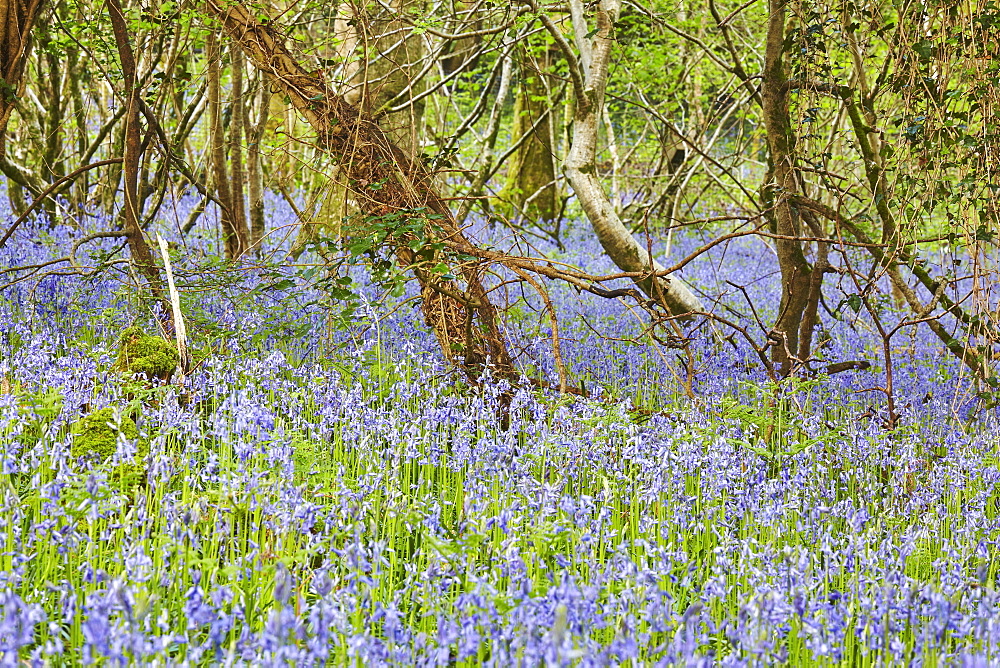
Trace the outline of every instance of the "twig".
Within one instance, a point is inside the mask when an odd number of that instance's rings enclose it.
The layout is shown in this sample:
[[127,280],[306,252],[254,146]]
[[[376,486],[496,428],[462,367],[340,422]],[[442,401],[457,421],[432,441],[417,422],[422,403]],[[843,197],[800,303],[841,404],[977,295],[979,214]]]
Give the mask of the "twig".
[[27,220],[30,214],[46,199],[67,182],[71,181],[81,174],[95,168],[112,164],[122,163],[124,158],[111,158],[86,165],[75,170],[69,174],[60,178],[38,196],[32,202],[15,222],[11,226],[2,238],[0,238],[0,248],[3,248],[6,243],[20,225]]

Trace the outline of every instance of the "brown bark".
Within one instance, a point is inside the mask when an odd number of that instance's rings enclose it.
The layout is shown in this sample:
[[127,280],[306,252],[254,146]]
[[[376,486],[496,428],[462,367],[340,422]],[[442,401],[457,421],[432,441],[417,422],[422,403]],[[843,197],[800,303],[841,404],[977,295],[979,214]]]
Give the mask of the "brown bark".
[[[968,347],[950,333],[937,318],[925,319],[938,306],[966,325],[970,324],[972,318],[944,293],[946,285],[936,280],[922,267],[923,259],[915,255],[911,255],[902,248],[895,258],[887,252],[883,245],[877,243],[847,216],[842,216],[834,209],[804,197],[794,196],[795,203],[802,208],[807,208],[835,223],[856,239],[879,264],[885,267],[893,286],[901,293],[918,320],[926,319],[926,324],[952,354],[961,361],[975,374],[983,378],[992,377],[993,372],[973,347]],[[932,296],[930,304],[923,304],[915,292],[904,280],[899,270],[900,263],[905,263],[913,274]]]
[[[207,10],[221,22],[224,31],[282,91],[316,131],[320,145],[338,158],[340,167],[362,210],[370,215],[382,217],[403,212],[424,218],[426,237],[437,236],[461,247],[473,248],[455,223],[452,213],[434,190],[431,174],[388,137],[379,124],[331,90],[319,73],[309,71],[297,62],[286,47],[279,26],[273,22],[262,26],[254,13],[237,3],[208,0]],[[456,281],[445,282],[419,267],[414,270],[421,287],[423,313],[434,331],[446,358],[458,364],[470,378],[477,379],[488,363],[497,376],[512,378],[517,374],[499,329],[495,310],[481,281],[479,266],[464,262],[459,272],[467,287],[462,291]],[[397,239],[393,250],[404,265],[441,260],[425,247],[412,252],[406,244],[413,239]],[[436,218],[428,221],[425,214],[433,214]]]
[[770,168],[763,187],[764,202],[772,207],[771,220],[773,232],[786,238],[776,239],[775,243],[781,276],[781,295],[778,314],[772,330],[772,360],[781,374],[786,375],[792,372],[795,358],[799,358],[800,329],[813,287],[812,270],[804,255],[801,242],[793,237],[801,236],[799,217],[787,198],[799,192],[794,153],[794,139],[789,114],[788,86],[783,57],[785,34],[785,0],[769,0],[769,14],[762,88],[763,117],[769,150]]
[[0,170],[8,178],[7,185],[8,196],[13,211],[22,213],[27,205],[24,194],[25,188],[34,194],[38,191],[28,184],[23,174],[6,160],[6,129],[17,99],[24,91],[23,75],[31,50],[31,32],[44,4],[44,0],[0,0]]
[[229,164],[231,169],[231,201],[233,222],[241,254],[249,248],[249,232],[244,195],[246,179],[244,170],[243,141],[246,136],[244,86],[244,56],[238,49],[231,52],[232,81]]
[[139,122],[140,102],[134,55],[130,43],[126,20],[118,0],[106,0],[121,64],[124,82],[126,111],[125,122],[123,168],[125,199],[123,210],[123,229],[127,235],[129,249],[134,263],[147,282],[147,286],[154,297],[165,305],[164,326],[172,332],[172,321],[169,304],[165,297],[162,280],[148,244],[141,229],[138,190],[138,177],[142,151]]
[[31,32],[45,0],[0,0],[0,155],[4,155],[4,143],[3,139],[10,116],[15,106],[16,100],[23,92],[24,86],[23,76],[31,45]]
[[207,73],[208,79],[208,101],[211,165],[212,178],[216,196],[220,204],[220,222],[225,255],[229,259],[235,259],[241,255],[245,249],[241,244],[238,227],[234,215],[233,198],[226,161],[225,136],[222,121],[220,50],[217,36],[214,29],[210,29],[206,42],[206,54],[208,61]]

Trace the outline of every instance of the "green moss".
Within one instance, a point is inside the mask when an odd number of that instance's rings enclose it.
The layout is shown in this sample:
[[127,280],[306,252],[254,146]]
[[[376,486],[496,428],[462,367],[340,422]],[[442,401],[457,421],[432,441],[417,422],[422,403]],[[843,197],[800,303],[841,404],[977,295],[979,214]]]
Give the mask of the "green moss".
[[100,465],[108,462],[116,451],[119,435],[136,442],[136,455],[133,461],[120,463],[114,466],[109,472],[111,481],[122,490],[133,490],[142,486],[146,477],[146,466],[144,460],[148,452],[148,442],[138,439],[138,430],[134,420],[125,415],[121,416],[120,421],[116,421],[114,407],[108,407],[91,413],[72,425],[73,440],[71,452],[74,457],[90,459]]
[[139,327],[130,327],[123,332],[120,341],[121,346],[117,362],[117,368],[132,374],[141,374],[151,379],[156,378],[166,381],[170,379],[176,367],[179,357],[175,346],[161,337],[147,335]]
[[127,416],[121,416],[120,422],[116,423],[114,412],[114,407],[107,407],[94,412],[84,417],[73,425],[73,442],[71,451],[74,457],[85,457],[97,459],[102,462],[108,460],[115,453],[119,434],[130,440],[137,440],[138,432],[135,422]]

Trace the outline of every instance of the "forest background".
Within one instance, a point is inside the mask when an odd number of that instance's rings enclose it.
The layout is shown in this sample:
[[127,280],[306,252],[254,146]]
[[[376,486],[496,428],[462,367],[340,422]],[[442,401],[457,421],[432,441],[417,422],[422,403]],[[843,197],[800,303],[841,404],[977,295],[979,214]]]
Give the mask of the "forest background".
[[[245,429],[238,407],[243,379],[205,392],[206,370],[259,352],[291,378],[314,362],[383,411],[402,385],[423,377],[434,396],[412,395],[396,409],[431,412],[450,391],[480,412],[475,433],[526,440],[529,403],[558,431],[560,410],[608,409],[583,431],[681,420],[694,438],[720,441],[678,474],[695,514],[744,512],[694,470],[720,457],[787,490],[811,465],[847,498],[894,499],[892,539],[913,529],[914,548],[900,557],[897,572],[943,596],[947,569],[928,570],[947,553],[967,579],[993,582],[998,564],[981,549],[993,534],[995,457],[983,455],[960,500],[942,480],[951,459],[988,444],[1000,382],[997,372],[997,122],[1000,81],[1000,9],[993,2],[917,1],[856,2],[573,0],[564,3],[406,0],[268,3],[0,1],[0,157],[9,214],[0,235],[0,289],[7,312],[2,395],[14,397],[7,432],[22,462],[27,451],[47,452],[12,473],[9,505],[27,513],[9,564],[18,614],[51,620],[63,596],[38,594],[50,573],[80,565],[62,552],[41,572],[13,564],[45,514],[33,494],[62,479],[51,457],[72,459],[89,427],[112,428],[110,450],[96,464],[111,497],[171,505],[171,487],[153,483],[156,456],[175,461],[188,445],[139,415],[195,407],[197,429]],[[396,496],[376,497],[372,531],[356,524],[358,546],[390,536],[391,565],[325,650],[357,657],[356,633],[393,653],[387,604],[411,620],[398,651],[430,652],[413,629],[437,635],[448,657],[472,661],[516,656],[568,662],[601,648],[602,656],[850,656],[828,652],[832,580],[810,593],[826,605],[809,624],[790,583],[780,595],[800,621],[746,629],[740,594],[755,578],[750,567],[715,603],[663,584],[677,602],[652,649],[621,649],[614,621],[593,636],[563,601],[547,599],[543,621],[524,622],[495,607],[495,635],[466,651],[443,630],[454,613],[399,597],[416,579],[397,559],[434,567],[433,539],[476,554],[468,573],[512,587],[515,577],[495,573],[488,545],[461,543],[465,483],[492,455],[460,460],[450,444],[445,457],[397,453],[405,494],[449,496],[452,509],[420,530],[385,525]],[[243,541],[233,555],[259,558],[246,592],[272,591],[273,607],[241,612],[245,630],[195,625],[206,656],[219,656],[287,613],[292,581],[317,615],[330,613],[327,584],[307,595],[308,582],[373,571],[353,563],[337,576],[293,539],[276,563],[260,556],[255,539],[280,542],[268,511],[254,507],[226,526]],[[594,477],[562,491],[612,504],[611,529],[635,544],[663,530],[675,499],[636,458],[622,472],[613,437]],[[94,373],[144,372],[103,397],[94,382],[79,409],[64,408],[72,391],[48,385],[31,343],[52,336],[51,365],[70,349],[100,351],[113,340],[123,350]],[[836,628],[854,652],[993,651],[958,633],[948,646],[932,624],[892,627],[903,645],[873,639],[866,619],[892,619],[890,596]],[[979,503],[984,523],[964,534],[975,560],[943,539],[930,543],[905,514],[906,503],[926,503],[922,489],[949,511]],[[602,547],[578,564],[549,536],[525,548],[548,566],[525,576],[539,589],[550,572],[570,568],[583,583],[604,568],[603,606],[617,585]],[[369,465],[342,440],[325,455],[300,427],[288,485],[331,460],[354,471],[343,489],[362,496]],[[62,626],[28,638],[14,650],[44,654],[57,637],[73,651],[107,653],[84,631],[95,610],[82,605]],[[279,456],[265,449],[251,469],[229,433],[205,432],[198,442],[225,454],[233,476],[261,472]],[[229,482],[176,475],[182,496],[224,513]],[[129,367],[129,345],[147,344],[152,333],[171,343],[164,369]],[[699,588],[719,573],[704,523],[696,541]],[[551,479],[551,453],[543,436],[523,474],[540,484]],[[861,419],[879,456],[833,447]],[[807,546],[806,531],[785,538],[748,520],[761,544]],[[109,603],[103,620],[149,638],[153,632]],[[193,580],[156,605],[188,616]],[[280,647],[306,651],[305,635],[288,629]],[[98,580],[73,579],[78,590],[107,593]],[[415,346],[434,360],[430,377],[412,355]],[[90,541],[110,526],[104,516],[90,520]],[[492,509],[501,514],[503,493],[491,489]],[[956,433],[965,450],[940,449]],[[405,451],[407,439],[397,434],[386,441]],[[660,458],[681,441],[652,447]],[[306,423],[324,413],[309,401]],[[120,468],[137,451],[146,463]],[[128,656],[159,656],[136,645]]]
[[[997,388],[992,365],[991,247],[996,229],[993,134],[995,20],[991,7],[963,3],[811,6],[751,3],[732,8],[626,3],[557,6],[417,2],[274,7],[215,4],[197,8],[169,3],[162,5],[9,4],[5,47],[2,167],[12,208],[19,216],[4,237],[39,208],[53,221],[80,211],[121,209],[119,228],[147,290],[161,299],[166,290],[143,231],[167,204],[191,189],[202,197],[180,226],[189,235],[207,209],[217,212],[224,256],[231,260],[268,254],[269,240],[295,234],[291,258],[308,246],[345,239],[351,260],[368,258],[377,273],[409,273],[423,289],[423,311],[446,355],[475,377],[487,357],[500,377],[519,376],[498,329],[498,315],[481,277],[495,268],[545,294],[547,281],[563,280],[603,298],[625,296],[599,287],[607,279],[537,261],[529,252],[532,237],[561,241],[565,220],[585,216],[608,256],[639,288],[630,294],[660,328],[682,337],[678,324],[695,312],[749,341],[776,379],[809,365],[825,281],[854,282],[847,305],[876,319],[887,345],[893,329],[926,326],[963,364],[985,393]],[[747,332],[696,296],[673,273],[698,260],[698,250],[666,269],[649,246],[654,234],[670,249],[676,231],[694,228],[715,233],[706,247],[754,234],[773,247],[781,276],[780,292],[769,298],[767,321]],[[477,248],[461,231],[471,213],[510,229],[514,242],[503,250]],[[267,229],[263,194],[279,191],[300,220],[296,230]],[[883,324],[871,301],[887,293],[910,310],[910,323]],[[928,270],[926,255],[941,251],[964,256],[936,274]],[[38,277],[12,266],[7,284]],[[863,249],[869,256],[848,260],[848,249]]]

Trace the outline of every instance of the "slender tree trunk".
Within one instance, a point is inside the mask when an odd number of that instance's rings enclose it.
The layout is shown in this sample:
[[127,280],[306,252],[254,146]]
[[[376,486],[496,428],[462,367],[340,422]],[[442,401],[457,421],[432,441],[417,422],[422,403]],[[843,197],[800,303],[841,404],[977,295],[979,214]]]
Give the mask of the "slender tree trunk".
[[[220,20],[226,33],[282,91],[316,131],[321,147],[338,157],[345,179],[355,193],[360,208],[369,214],[383,217],[424,210],[435,218],[425,220],[424,235],[443,238],[460,247],[473,248],[457,225],[451,212],[434,190],[432,177],[418,160],[413,160],[379,125],[330,89],[319,73],[310,72],[297,62],[285,46],[280,26],[273,23],[261,24],[253,13],[238,3],[207,0],[208,11]],[[460,366],[469,378],[477,379],[488,365],[498,377],[512,378],[518,376],[498,325],[497,315],[481,279],[479,266],[463,262],[458,272],[463,280],[446,282],[420,267],[442,259],[428,246],[413,251],[408,244],[412,239],[394,241],[393,249],[402,263],[412,267],[421,287],[423,314],[436,335],[445,357]]]
[[238,48],[231,51],[232,80],[229,163],[231,170],[231,202],[233,221],[241,254],[249,248],[249,232],[246,213],[246,205],[244,195],[246,178],[245,178],[243,154],[243,142],[246,135],[246,117],[244,93],[244,55]]
[[509,54],[503,54],[502,58],[499,82],[496,97],[484,133],[479,155],[479,168],[468,191],[468,198],[461,203],[457,215],[457,220],[460,226],[464,224],[472,209],[474,201],[483,194],[486,184],[493,172],[496,159],[495,148],[500,129],[501,117],[512,79],[513,59]]
[[[897,222],[890,207],[893,197],[889,189],[879,148],[880,140],[876,131],[878,120],[869,106],[871,93],[863,70],[863,60],[854,30],[847,30],[848,42],[855,62],[857,91],[847,86],[840,87],[838,92],[844,103],[868,182],[877,214],[881,223],[881,246],[876,246],[863,230],[849,219],[841,218],[836,211],[823,211],[824,207],[814,202],[808,204],[816,211],[847,229],[885,269],[891,281],[893,297],[906,303],[919,319],[925,318],[937,307],[951,314],[967,330],[975,322],[974,317],[949,297],[941,282],[933,278],[921,257],[902,246]],[[966,346],[936,318],[926,320],[926,324],[945,346],[951,352],[981,379],[995,378],[996,373],[988,358],[973,346]],[[929,304],[923,304],[914,289],[909,286],[900,271],[900,266],[906,266],[930,295]],[[845,12],[845,25],[850,25],[851,17]]]
[[800,240],[792,238],[800,236],[800,221],[798,215],[789,202],[788,197],[800,192],[795,166],[793,132],[790,122],[787,79],[783,59],[785,32],[785,0],[769,0],[769,14],[762,87],[763,117],[769,150],[770,166],[763,188],[764,202],[774,208],[770,214],[773,232],[786,238],[775,239],[775,243],[781,276],[781,295],[778,313],[771,335],[772,343],[772,359],[782,376],[791,373],[795,359],[799,358],[799,331],[809,300],[812,283],[812,268],[805,258]]
[[247,170],[249,185],[250,213],[250,238],[251,244],[259,253],[261,248],[260,244],[265,234],[264,199],[261,143],[269,117],[270,94],[270,85],[265,76],[259,74],[260,86],[258,116],[255,123],[250,123],[249,104],[244,108],[246,112],[245,125],[249,128]]
[[[596,168],[596,148],[613,41],[613,25],[618,18],[621,4],[619,0],[601,0],[597,10],[597,30],[592,34],[583,18],[582,2],[574,0],[570,3],[576,41],[581,56],[579,60],[572,59],[570,65],[574,70],[575,106],[571,147],[564,167],[567,177],[606,253],[619,268],[628,272],[642,272],[650,277],[636,281],[640,288],[676,316],[703,310],[701,302],[679,278],[653,275],[665,270],[630,233],[617,214],[597,175]],[[550,31],[570,58],[572,53],[558,29],[549,21]]]
[[234,259],[240,256],[245,249],[241,247],[239,233],[234,213],[232,192],[226,163],[225,134],[222,121],[221,84],[221,57],[217,34],[214,28],[209,30],[206,42],[206,53],[207,59],[209,127],[212,174],[216,196],[220,203],[220,220],[224,251],[227,259]]
[[45,148],[42,159],[45,181],[52,183],[64,174],[61,162],[63,147],[62,143],[65,112],[65,98],[63,94],[63,75],[60,60],[56,55],[47,51],[44,55],[47,84],[45,88],[46,95],[45,102]]
[[[76,149],[79,156],[85,155],[88,147],[89,131],[87,123],[87,111],[83,101],[83,96],[80,84],[80,62],[78,49],[68,49],[68,56],[67,61],[69,73],[69,84],[73,108],[73,113],[77,134]],[[85,173],[74,182],[72,201],[75,209],[80,210],[84,208],[88,197],[90,180],[89,173]]]
[[0,0],[0,170],[7,178],[8,197],[14,211],[23,211],[26,207],[25,190],[34,195],[43,190],[31,176],[8,160],[7,145],[7,127],[18,98],[23,95],[25,87],[24,74],[31,53],[32,31],[44,5],[44,0]]
[[[122,178],[122,164],[114,164],[107,169],[107,177],[101,182],[100,197],[100,210],[113,210],[117,201],[118,193]],[[117,126],[110,130],[112,151],[123,156],[126,125],[115,122]],[[122,118],[127,111],[127,107],[122,107]]]
[[133,262],[147,281],[147,287],[155,299],[166,307],[162,315],[164,327],[170,332],[173,328],[171,311],[163,289],[162,280],[140,225],[140,218],[138,190],[138,177],[142,148],[140,140],[139,112],[140,92],[137,81],[135,58],[130,44],[126,20],[118,0],[105,0],[111,20],[118,52],[122,67],[126,100],[125,129],[123,169],[125,199],[123,209],[123,225]]
[[[37,172],[40,179],[46,184],[54,183],[62,174],[60,167],[65,106],[63,91],[63,76],[60,60],[51,50],[52,36],[45,25],[41,23],[36,31],[36,37],[40,48],[36,50],[36,74],[40,79],[35,88],[41,105],[36,117],[37,128],[41,131],[41,147],[40,164]],[[51,228],[56,224],[56,201],[51,198],[42,203],[42,208]]]
[[[810,283],[809,292],[799,329],[798,355],[800,359],[808,359],[812,352],[812,344],[814,332],[819,322],[818,310],[822,295],[822,288],[825,271],[828,266],[829,243],[823,242],[818,242],[815,260],[810,277]],[[812,211],[801,211],[800,215],[809,222],[809,227],[817,237],[825,236],[823,228]]]
[[8,122],[18,97],[23,94],[24,88],[23,76],[31,47],[31,32],[44,4],[44,0],[0,0],[0,78],[2,82],[0,89],[0,155],[4,155],[4,139]]

